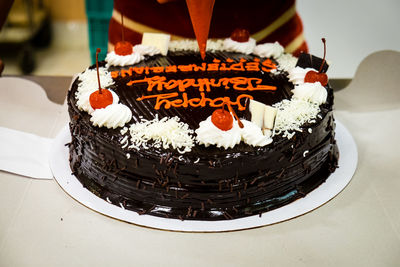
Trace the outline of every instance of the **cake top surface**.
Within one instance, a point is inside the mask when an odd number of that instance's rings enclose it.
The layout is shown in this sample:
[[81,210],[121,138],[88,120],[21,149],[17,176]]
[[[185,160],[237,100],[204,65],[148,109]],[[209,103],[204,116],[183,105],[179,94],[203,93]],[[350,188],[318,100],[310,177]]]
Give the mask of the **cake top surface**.
[[[311,64],[299,66],[298,59],[284,52],[282,47],[277,43],[256,45],[251,38],[246,42],[238,42],[228,38],[224,40],[209,40],[205,60],[201,58],[194,41],[168,41],[168,55],[162,55],[160,51],[165,50],[165,44],[156,46],[144,44],[134,46],[131,54],[121,56],[112,51],[98,69],[101,87],[109,90],[112,97],[111,103],[102,108],[94,108],[89,98],[99,87],[96,83],[96,70],[93,66],[80,74],[76,82],[75,104],[78,109],[87,113],[88,121],[102,132],[108,132],[118,137],[118,141],[123,148],[138,150],[150,147],[185,154],[194,150],[198,153],[206,149],[233,153],[236,149],[245,150],[266,149],[279,136],[290,139],[296,131],[301,131],[319,119],[321,108],[327,101],[329,87],[321,85],[320,81],[307,81],[310,72],[321,73],[311,68]],[[320,68],[326,71],[324,59]]]

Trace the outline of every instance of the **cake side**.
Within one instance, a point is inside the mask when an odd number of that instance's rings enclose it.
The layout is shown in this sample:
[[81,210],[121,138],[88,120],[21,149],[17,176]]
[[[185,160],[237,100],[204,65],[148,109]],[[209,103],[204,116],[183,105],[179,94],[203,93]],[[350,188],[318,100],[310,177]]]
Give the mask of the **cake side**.
[[[90,115],[77,108],[76,92],[80,81],[76,80],[68,94],[68,104],[71,120],[70,127],[72,135],[72,141],[70,145],[70,159],[72,172],[89,190],[107,201],[142,214],[184,219],[209,220],[229,219],[258,214],[279,207],[305,195],[322,183],[337,166],[338,151],[334,138],[334,121],[332,113],[333,97],[332,89],[327,87],[327,101],[320,106],[315,119],[302,125],[302,131],[297,131],[289,138],[283,133],[275,134],[273,143],[265,146],[253,146],[242,142],[231,148],[226,149],[212,145],[207,147],[196,143],[190,150],[183,154],[175,149],[155,147],[149,142],[146,150],[122,145],[126,135],[119,128],[115,129],[93,126]],[[144,118],[149,120],[157,115],[161,118],[177,116],[194,129],[212,113],[213,108],[207,107],[201,108],[201,112],[185,109],[154,109],[154,102],[137,104],[137,100],[146,88],[125,86],[130,80],[138,80],[138,76],[133,77],[123,76],[114,77],[115,84],[108,87],[117,93],[122,104],[126,105],[133,113],[131,123],[139,122]],[[260,78],[263,84],[275,85],[279,89],[277,94],[260,94],[253,96],[267,104],[271,104],[291,98],[293,86],[288,80],[287,74],[272,74],[244,72],[240,74]],[[136,67],[171,66],[181,66],[186,63],[197,64],[196,54],[191,53],[182,54],[176,53],[175,58],[172,54],[166,57],[152,57],[136,65]],[[233,58],[235,54],[223,53],[208,53],[208,64]],[[251,62],[260,57],[236,55],[235,63],[242,61]],[[226,78],[227,74],[215,73],[205,75],[210,79]],[[235,106],[235,110],[239,117],[248,117],[247,110],[241,111]],[[239,95],[231,90],[228,95],[236,100]],[[110,67],[110,71],[118,71],[123,68]],[[196,97],[188,92],[189,99]],[[176,74],[169,77],[179,79]],[[238,73],[232,72],[234,78]],[[228,93],[222,89],[222,94]]]

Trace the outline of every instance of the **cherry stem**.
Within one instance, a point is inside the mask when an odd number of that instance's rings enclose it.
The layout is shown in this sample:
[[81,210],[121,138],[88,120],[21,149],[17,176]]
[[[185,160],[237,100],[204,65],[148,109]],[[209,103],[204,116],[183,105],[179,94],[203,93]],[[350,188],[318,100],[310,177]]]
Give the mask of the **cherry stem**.
[[124,43],[124,28],[123,15],[121,11],[121,28],[122,40]]
[[[227,103],[228,108],[229,110],[233,115],[237,121],[240,128],[244,128],[244,126],[242,122],[240,120],[231,106],[230,103]],[[224,103],[225,105],[225,102]]]
[[322,70],[325,62],[326,50],[326,39],[324,38],[322,38],[322,41],[324,45],[324,53],[323,60],[321,64],[320,68],[318,72],[320,73]]
[[96,64],[97,76],[99,88],[99,94],[102,94],[102,91],[100,83],[99,69],[98,60],[98,55],[101,51],[101,49],[99,48],[97,48],[96,53]]

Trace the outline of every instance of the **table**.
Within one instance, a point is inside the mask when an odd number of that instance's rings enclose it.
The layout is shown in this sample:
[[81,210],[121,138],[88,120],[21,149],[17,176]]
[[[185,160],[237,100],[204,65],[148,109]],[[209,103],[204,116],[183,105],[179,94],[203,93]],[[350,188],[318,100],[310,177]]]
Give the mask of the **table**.
[[55,103],[59,104],[63,104],[66,97],[67,90],[64,88],[68,88],[71,82],[72,78],[71,76],[35,76],[29,75],[31,76],[24,76],[23,78],[34,82],[43,87],[49,100]]
[[[397,74],[387,77],[387,68],[377,69],[367,64],[361,77],[356,76],[348,88],[338,91],[335,96],[336,107],[335,116],[350,130],[358,146],[359,156],[358,168],[352,180],[345,190],[332,200],[316,210],[300,217],[282,223],[250,230],[225,233],[181,233],[147,229],[109,218],[90,210],[69,197],[54,180],[35,180],[0,171],[0,266],[207,266],[398,266],[400,262],[400,176],[397,167],[400,161],[398,139],[400,111],[400,96],[394,84],[400,82]],[[51,131],[45,128],[38,130],[43,136],[55,136],[57,132],[67,121],[67,113],[65,105],[57,105],[60,109],[59,120]],[[65,91],[52,89],[47,77],[32,77],[39,82],[54,99],[65,96]],[[393,60],[393,54],[378,54],[381,61]],[[373,86],[385,84],[386,94],[382,94]],[[399,52],[391,67],[400,62]],[[51,78],[57,85],[62,78]],[[376,56],[369,59],[376,65]],[[372,77],[371,71],[378,75]]]

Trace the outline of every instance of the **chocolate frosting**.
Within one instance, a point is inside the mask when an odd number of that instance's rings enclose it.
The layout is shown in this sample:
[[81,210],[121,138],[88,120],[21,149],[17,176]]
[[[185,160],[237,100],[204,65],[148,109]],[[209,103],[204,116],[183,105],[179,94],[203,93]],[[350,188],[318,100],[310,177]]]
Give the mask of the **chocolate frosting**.
[[[320,106],[321,110],[315,123],[303,125],[304,129],[311,128],[312,132],[305,131],[296,133],[290,140],[279,135],[274,137],[274,142],[264,147],[255,147],[241,143],[231,149],[195,145],[190,152],[182,154],[172,149],[154,148],[150,143],[148,149],[122,148],[120,142],[123,137],[118,129],[99,128],[92,125],[88,114],[79,110],[76,105],[75,93],[79,83],[76,79],[68,95],[68,107],[71,120],[70,125],[72,140],[70,144],[70,161],[72,172],[86,188],[98,196],[114,204],[140,213],[171,218],[205,220],[233,219],[265,212],[282,206],[304,196],[324,182],[337,166],[338,152],[334,135],[334,121],[332,112],[333,98],[332,88],[327,87],[328,98],[326,103]],[[131,86],[125,85],[132,77],[116,77],[112,90],[118,94],[120,101],[132,110],[133,118],[129,124],[140,121],[141,116],[146,119],[178,116],[193,129],[197,128],[200,122],[208,117],[215,108],[175,108],[154,110],[154,101],[137,101],[137,98],[148,92],[145,85]],[[269,105],[290,97],[293,86],[287,79],[285,73],[275,74],[261,71],[256,73],[245,72],[245,76],[258,77],[262,79],[264,84],[275,85],[278,89],[274,92],[250,92],[254,99]],[[151,57],[135,66],[160,66],[194,64],[199,64],[203,62],[198,54],[190,52],[170,52],[168,56],[159,56]],[[168,78],[175,79],[205,77],[217,79],[221,77],[244,75],[243,73],[225,72],[216,72],[190,73],[176,73],[168,74]],[[229,58],[238,63],[240,59],[253,60],[253,56],[222,52],[207,53],[205,62],[211,62],[215,59],[225,61]],[[236,90],[214,89],[208,94],[212,97],[227,95],[234,99],[237,95]],[[189,97],[197,97],[198,92],[187,90]],[[247,116],[246,112],[236,110],[241,118]],[[125,157],[128,152],[131,158]]]
[[[296,66],[303,68],[314,68],[315,70],[319,70],[321,68],[321,70],[322,73],[326,73],[329,67],[329,66],[326,61],[324,62],[323,59],[307,53],[301,52],[303,53],[300,53]],[[322,64],[323,63],[325,64],[323,64],[322,69],[321,66]]]

